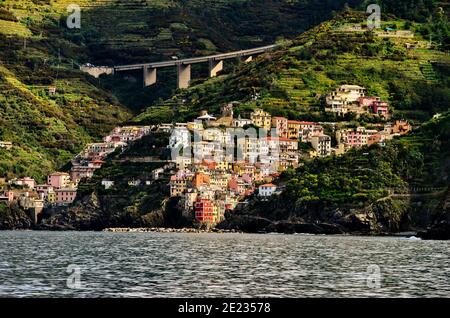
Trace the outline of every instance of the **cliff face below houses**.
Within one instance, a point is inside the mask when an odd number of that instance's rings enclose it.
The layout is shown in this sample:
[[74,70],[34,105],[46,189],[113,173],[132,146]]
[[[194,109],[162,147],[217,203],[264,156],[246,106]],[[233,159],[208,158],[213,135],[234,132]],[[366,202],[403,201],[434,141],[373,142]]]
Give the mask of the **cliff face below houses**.
[[435,220],[431,226],[424,232],[419,233],[419,236],[424,239],[449,240],[450,240],[450,190],[442,203],[438,208],[436,212],[436,216]]
[[19,230],[32,229],[33,225],[32,221],[28,214],[17,205],[15,204],[11,205],[7,205],[3,203],[0,203],[0,230]]
[[138,206],[125,209],[118,206],[116,202],[117,198],[106,195],[100,195],[92,193],[83,197],[73,206],[62,209],[55,209],[47,211],[47,217],[37,228],[47,230],[70,230],[93,231],[100,231],[106,228],[125,227],[129,227],[133,228],[140,227],[162,227],[169,226],[165,219],[166,209],[164,202],[159,208],[155,208],[150,211],[146,211],[140,210]]
[[[293,212],[295,208],[288,204],[275,210],[269,208],[256,211],[250,206],[227,215],[226,221],[220,224],[217,228],[228,230],[235,230],[253,233],[281,233],[290,234],[297,233],[330,235],[337,234],[370,235],[394,235],[400,233],[415,233],[426,228],[430,222],[428,209],[414,210],[409,206],[407,200],[384,200],[376,205],[366,208],[357,208],[339,207],[319,212],[314,210],[314,217],[304,215]],[[425,206],[428,202],[420,202]],[[449,230],[446,227],[443,231]],[[285,219],[284,215],[288,215]]]

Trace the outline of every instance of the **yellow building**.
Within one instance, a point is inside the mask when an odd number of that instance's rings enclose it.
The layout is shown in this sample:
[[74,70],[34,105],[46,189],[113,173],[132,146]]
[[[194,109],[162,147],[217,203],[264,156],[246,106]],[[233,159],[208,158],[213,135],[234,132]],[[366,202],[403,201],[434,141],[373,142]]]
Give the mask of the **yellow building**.
[[56,201],[56,193],[53,191],[49,191],[47,195],[47,201],[50,203],[55,203]]
[[232,163],[224,161],[218,161],[220,162],[216,162],[216,168],[217,170],[221,170],[225,171],[233,169],[232,168]]
[[291,139],[299,139],[302,123],[298,121],[290,121],[292,120],[288,121],[288,138]]
[[203,123],[200,121],[195,121],[193,122],[189,122],[187,125],[187,129],[190,130],[203,130],[204,128]]
[[251,119],[254,125],[258,127],[263,128],[270,131],[272,122],[272,118],[270,114],[261,109],[255,109],[255,111],[251,113]]

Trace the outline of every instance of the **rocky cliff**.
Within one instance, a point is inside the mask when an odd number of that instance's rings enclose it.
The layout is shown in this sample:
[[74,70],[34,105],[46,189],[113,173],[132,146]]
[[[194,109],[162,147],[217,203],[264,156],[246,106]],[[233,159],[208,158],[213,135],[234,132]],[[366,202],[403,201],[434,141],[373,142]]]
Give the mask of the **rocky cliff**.
[[424,232],[419,233],[419,236],[424,239],[445,240],[450,240],[450,189],[447,195],[438,208],[436,212],[436,218],[432,225]]

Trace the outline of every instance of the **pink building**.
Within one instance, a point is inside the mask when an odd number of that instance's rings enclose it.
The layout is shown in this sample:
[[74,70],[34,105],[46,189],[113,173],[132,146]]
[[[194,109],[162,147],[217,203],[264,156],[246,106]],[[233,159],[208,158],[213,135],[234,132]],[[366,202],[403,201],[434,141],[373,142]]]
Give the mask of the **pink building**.
[[382,101],[378,101],[371,104],[368,108],[371,113],[376,114],[383,117],[388,117],[389,115],[389,107],[387,103]]
[[104,163],[104,161],[100,160],[95,160],[90,162],[86,165],[74,165],[71,170],[70,173],[70,179],[76,183],[79,183],[82,179],[87,178],[92,178],[96,170],[101,168]]
[[372,105],[373,103],[378,101],[379,103],[381,100],[381,98],[379,97],[363,97],[359,98],[359,103],[361,107],[368,107]]
[[351,148],[355,147],[356,149],[365,145],[362,131],[348,131],[345,138],[345,143],[346,147]]
[[36,184],[35,180],[29,177],[25,177],[20,179],[19,179],[15,181],[15,184],[18,185],[25,187],[26,187],[31,190],[32,190],[35,188]]
[[67,173],[55,172],[57,173],[52,173],[52,174],[48,176],[47,183],[53,187],[57,189],[61,188],[65,188],[69,185],[70,181],[70,177],[68,173]]
[[238,195],[242,195],[246,192],[245,183],[242,179],[235,176],[231,178],[228,185],[229,190],[233,192]]
[[56,196],[56,203],[59,204],[68,204],[72,203],[75,199],[77,194],[77,190],[73,188],[64,188],[66,189],[61,189],[55,190]]
[[5,202],[10,203],[14,201],[14,192],[10,191],[5,191],[3,195],[4,196],[0,196],[0,202]]
[[388,117],[389,115],[389,106],[387,102],[383,101],[382,101],[380,97],[362,97],[359,99],[359,103],[361,107],[367,107],[368,111],[373,114],[384,117]]

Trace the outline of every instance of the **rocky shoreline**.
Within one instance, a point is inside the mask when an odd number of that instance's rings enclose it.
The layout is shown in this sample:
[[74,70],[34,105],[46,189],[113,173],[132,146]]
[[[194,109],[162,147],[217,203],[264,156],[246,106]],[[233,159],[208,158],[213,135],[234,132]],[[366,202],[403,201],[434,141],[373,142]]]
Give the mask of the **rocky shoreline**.
[[199,234],[216,233],[220,234],[233,233],[244,233],[239,231],[233,230],[225,230],[213,228],[207,230],[192,228],[138,228],[106,228],[101,232],[116,233],[178,233]]
[[296,234],[313,235],[348,235],[363,236],[386,237],[390,236],[393,237],[403,237],[407,238],[412,237],[417,237],[418,232],[383,233],[380,233],[376,235],[372,235],[365,233],[344,233],[324,234],[310,233],[306,232],[302,233],[292,232],[269,232],[265,231],[255,232],[249,232],[234,230],[229,230],[213,228],[208,230],[192,228],[107,228],[101,231],[103,232],[112,233],[173,233],[196,234],[229,234],[233,233],[244,234],[277,234],[292,235]]

